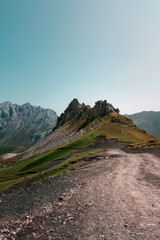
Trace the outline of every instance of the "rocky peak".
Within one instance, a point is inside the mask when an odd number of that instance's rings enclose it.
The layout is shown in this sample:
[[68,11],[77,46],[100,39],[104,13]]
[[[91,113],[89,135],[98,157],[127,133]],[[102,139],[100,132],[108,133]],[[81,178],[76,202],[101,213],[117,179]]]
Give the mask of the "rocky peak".
[[29,108],[33,106],[28,102],[24,104],[21,106]]
[[64,112],[65,113],[62,113],[58,119],[57,126],[55,127],[58,127],[69,121],[75,121],[75,120],[80,118],[84,112],[88,110],[89,108],[90,110],[90,107],[85,105],[86,104],[80,104],[78,100],[76,99],[77,98],[73,99]]
[[92,109],[91,113],[89,117],[89,119],[94,119],[98,117],[102,117],[112,112],[116,112],[119,113],[119,109],[116,109],[110,104],[106,102],[108,101],[104,100],[105,101],[99,100],[101,101],[97,101]]
[[19,146],[24,145],[31,145],[36,142],[37,142],[38,139],[42,138],[52,131],[53,127],[55,127],[57,120],[57,116],[55,112],[53,110],[49,109],[44,109],[40,107],[33,106],[29,103],[26,103],[22,105],[13,104],[10,102],[3,102],[5,103],[0,103],[0,144],[3,145],[15,145]]
[[83,106],[79,103],[78,98],[77,100],[76,98],[72,100],[71,103],[70,103],[65,111],[65,112],[70,111],[74,111],[76,108],[76,110],[81,108]]
[[0,103],[0,105],[6,106],[11,105],[13,104],[9,101],[4,101],[6,102]]
[[98,117],[102,117],[112,112],[116,112],[119,113],[119,109],[115,109],[111,104],[107,103],[107,101],[106,100],[102,101],[97,101],[92,109],[89,105],[85,105],[84,103],[80,104],[78,100],[76,98],[72,100],[72,101],[68,106],[66,110],[62,113],[58,119],[58,120],[56,128],[63,125],[64,124],[69,121],[74,122],[81,119],[82,115],[85,116],[85,119],[87,123],[91,121],[92,121]]
[[72,105],[81,105],[78,100],[77,98],[74,98],[69,105],[69,106]]

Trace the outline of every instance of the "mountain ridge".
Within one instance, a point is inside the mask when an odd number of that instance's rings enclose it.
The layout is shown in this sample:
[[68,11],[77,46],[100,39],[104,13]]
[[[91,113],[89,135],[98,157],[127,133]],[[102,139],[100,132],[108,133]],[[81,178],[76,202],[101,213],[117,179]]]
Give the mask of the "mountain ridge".
[[3,146],[29,146],[34,144],[40,139],[44,137],[51,132],[53,128],[56,124],[57,118],[56,112],[50,109],[46,109],[42,108],[39,105],[38,107],[34,106],[29,103],[21,104],[23,105],[14,104],[8,101],[7,101],[3,103],[0,103],[0,145]]
[[96,128],[102,124],[101,120],[96,121],[98,122],[92,123],[98,118],[100,118],[110,113],[119,113],[119,109],[114,108],[112,105],[105,100],[103,101],[97,101],[93,107],[88,106],[90,105],[85,105],[84,103],[80,104],[78,100],[76,98],[71,101],[66,109],[60,116],[57,120],[57,124],[53,130],[51,134],[50,134],[44,139],[43,139],[36,144],[28,150],[25,154],[24,158],[33,156],[36,154],[38,154],[51,150],[51,149],[61,145],[72,141],[80,137]]
[[115,112],[119,113],[119,109],[114,108],[112,105],[105,100],[103,101],[101,100],[97,101],[93,107],[88,106],[90,105],[85,105],[84,103],[80,104],[78,100],[79,99],[74,98],[63,113],[60,116],[57,121],[57,126],[55,127],[58,127],[71,120],[71,121],[78,120],[85,115],[86,121],[86,123],[92,121],[98,117],[102,117],[109,113],[114,112]]
[[20,156],[23,160],[50,151],[62,145],[67,144],[89,134],[93,132],[93,135],[98,136],[100,131],[104,136],[108,139],[116,138],[117,140],[129,142],[133,142],[138,141],[142,142],[146,140],[153,140],[154,137],[137,128],[131,120],[119,114],[119,109],[115,108],[109,103],[108,104],[106,100],[102,101],[97,101],[93,107],[84,104],[83,102],[81,105],[77,99],[73,99],[64,112],[58,117],[57,124],[50,134],[43,139],[38,142]]
[[136,126],[143,130],[144,130],[157,137],[160,137],[160,111],[144,111],[140,112],[132,114],[125,114],[125,116],[131,118]]

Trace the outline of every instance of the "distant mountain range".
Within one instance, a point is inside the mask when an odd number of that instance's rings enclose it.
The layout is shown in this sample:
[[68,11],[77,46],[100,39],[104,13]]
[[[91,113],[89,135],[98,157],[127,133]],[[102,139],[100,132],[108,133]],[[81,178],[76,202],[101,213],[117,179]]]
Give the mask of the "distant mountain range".
[[148,111],[145,111],[137,113],[130,115],[125,115],[126,117],[131,118],[136,126],[142,129],[155,136],[160,137],[160,112]]
[[46,109],[39,107],[33,106],[29,103],[28,103],[21,105],[13,104],[10,102],[5,102],[0,104],[0,146],[30,146],[34,144],[41,139],[50,133],[55,126],[57,121],[57,116],[56,112],[50,109]]

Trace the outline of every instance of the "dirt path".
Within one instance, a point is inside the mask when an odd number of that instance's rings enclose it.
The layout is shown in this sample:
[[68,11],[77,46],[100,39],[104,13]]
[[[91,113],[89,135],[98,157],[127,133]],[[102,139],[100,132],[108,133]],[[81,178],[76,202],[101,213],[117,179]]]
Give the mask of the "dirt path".
[[[139,240],[143,239],[148,240],[160,239],[160,159],[154,155],[148,154],[128,154],[118,149],[110,149],[110,150],[91,163],[65,175],[28,188],[25,190],[20,190],[11,194],[5,194],[0,197],[1,205],[0,212],[1,216],[0,225],[1,228],[0,239],[19,239],[23,240],[28,239],[35,239],[88,240],[131,240],[135,239]],[[15,205],[19,200],[19,204]]]

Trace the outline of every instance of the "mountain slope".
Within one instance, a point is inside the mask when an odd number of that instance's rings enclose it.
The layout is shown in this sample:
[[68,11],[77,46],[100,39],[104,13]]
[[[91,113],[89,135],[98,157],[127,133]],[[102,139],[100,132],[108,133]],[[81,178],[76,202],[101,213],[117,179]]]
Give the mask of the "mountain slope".
[[36,144],[25,153],[24,158],[27,158],[38,154],[43,153],[63,144],[70,142],[77,138],[98,127],[103,122],[97,118],[101,118],[106,115],[113,112],[118,113],[119,113],[119,109],[115,109],[111,104],[107,103],[107,101],[100,101],[96,102],[94,107],[92,108],[89,106],[84,104],[80,104],[77,99],[73,99],[73,100],[68,106],[66,110],[62,113],[60,117],[58,118],[56,127],[52,130],[54,131],[44,139],[43,139]]
[[160,112],[148,111],[142,111],[144,112],[137,113],[130,115],[124,115],[127,116],[129,118],[131,118],[136,126],[146,131],[155,136],[160,137]]
[[11,102],[5,102],[0,104],[0,145],[3,146],[29,146],[34,144],[39,140],[49,134],[55,125],[56,125],[57,117],[56,113],[52,110],[48,109],[44,109],[40,107],[36,107],[31,105],[32,104],[27,103],[23,105],[12,104]]
[[52,176],[56,176],[84,163],[86,161],[85,158],[91,154],[106,151],[110,139],[115,139],[118,141],[134,143],[145,143],[149,141],[156,141],[156,138],[136,127],[131,120],[119,114],[119,110],[114,108],[113,106],[105,101],[98,101],[93,108],[90,107],[83,104],[81,105],[77,100],[73,100],[69,105],[65,112],[59,118],[56,126],[52,133],[25,152],[5,161],[5,167],[3,169],[4,161],[1,161],[0,180],[1,178],[0,186],[1,192],[14,188],[18,188],[33,183],[37,182]]
[[[158,142],[157,138],[152,136],[144,131],[139,129],[133,124],[132,120],[120,115],[118,110],[105,102],[99,101],[92,109],[88,106],[82,105],[75,99],[60,117],[56,126],[52,133],[38,143],[28,151],[13,158],[0,162],[0,193],[11,191],[0,196],[0,213],[1,217],[0,224],[0,239],[89,239],[160,239],[159,222],[160,202],[159,198],[160,190],[159,180],[160,164],[159,158],[160,154],[160,147],[158,157],[153,155],[142,152],[141,154],[128,154],[123,151],[125,146],[130,142],[134,144],[140,144],[137,147],[148,144],[149,147],[153,147]],[[63,176],[58,176],[69,171],[71,171]],[[19,188],[22,188],[17,191],[12,191]],[[29,187],[25,187],[31,184],[33,184]]]
[[57,125],[51,134],[44,139],[43,139],[36,144],[24,154],[23,159],[39,154],[43,153],[61,145],[72,141],[80,137],[85,135],[90,132],[94,135],[97,136],[101,134],[106,136],[107,139],[116,138],[121,141],[134,142],[141,142],[146,141],[153,138],[152,136],[140,130],[134,125],[132,121],[125,117],[119,114],[119,109],[114,108],[111,104],[107,103],[107,101],[97,101],[92,109],[90,106],[84,104],[80,104],[77,99],[74,99],[68,106],[66,110],[60,116],[57,121]]

